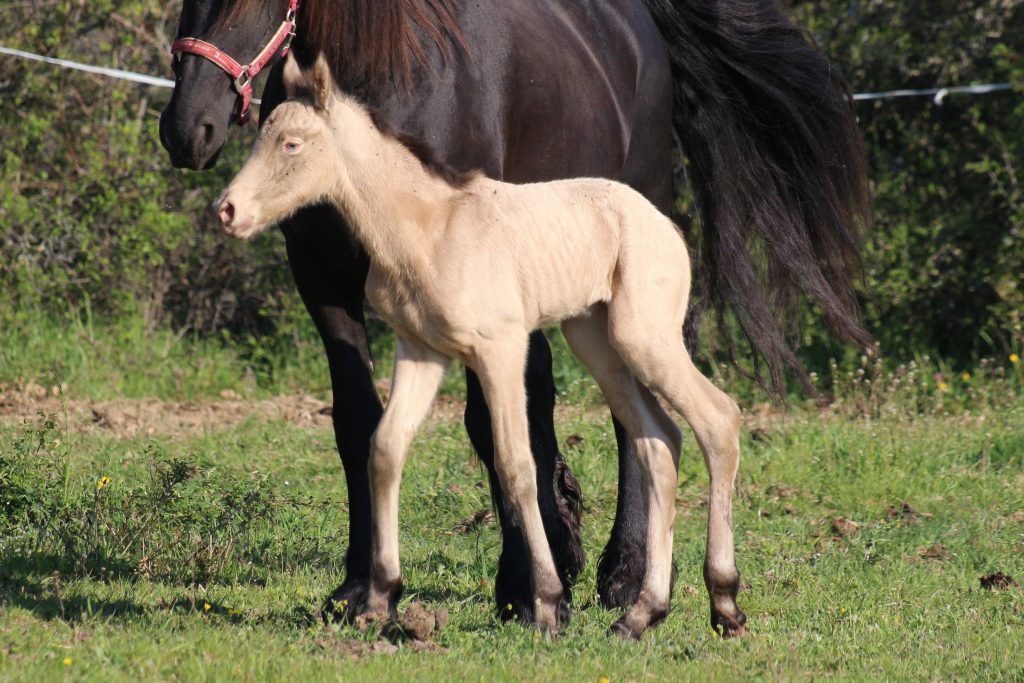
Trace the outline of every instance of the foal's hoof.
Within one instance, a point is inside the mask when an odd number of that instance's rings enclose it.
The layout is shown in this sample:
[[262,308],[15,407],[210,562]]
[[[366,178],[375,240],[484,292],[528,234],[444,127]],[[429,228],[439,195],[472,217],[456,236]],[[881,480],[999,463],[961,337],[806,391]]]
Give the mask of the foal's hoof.
[[369,579],[348,579],[327,598],[321,610],[321,617],[325,623],[338,623],[349,624],[354,623],[355,618],[365,613],[369,591]]
[[629,624],[625,616],[612,624],[609,630],[611,634],[615,635],[622,640],[640,640],[643,633],[643,629],[636,629]]
[[545,604],[537,602],[535,612],[534,627],[541,633],[552,638],[557,638],[559,630],[559,612],[557,604]]
[[[498,606],[497,615],[501,622],[505,623],[514,620],[525,626],[536,626],[537,622],[535,618],[532,599],[518,599]],[[572,613],[567,590],[559,601],[556,612],[558,626],[564,626],[569,624],[572,618]]]
[[725,638],[740,637],[747,633],[745,626],[747,618],[743,612],[737,608],[732,616],[720,613],[712,614],[711,621],[712,629],[716,631],[721,637]]
[[611,632],[620,638],[626,640],[639,640],[646,631],[662,623],[667,617],[669,613],[669,605],[657,606],[649,604],[642,593],[637,603],[612,625]]

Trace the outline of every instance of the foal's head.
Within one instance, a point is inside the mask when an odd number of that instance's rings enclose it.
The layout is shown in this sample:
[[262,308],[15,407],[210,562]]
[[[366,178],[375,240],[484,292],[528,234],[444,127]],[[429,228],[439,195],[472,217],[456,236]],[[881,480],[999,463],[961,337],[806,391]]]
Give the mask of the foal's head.
[[224,229],[229,235],[240,238],[250,238],[267,227],[282,221],[303,207],[326,201],[347,176],[347,165],[358,161],[367,136],[353,134],[362,127],[373,127],[369,117],[359,104],[337,92],[327,63],[321,55],[310,72],[302,72],[290,56],[284,69],[284,82],[289,99],[277,107],[264,124],[245,164],[217,201],[215,207]]

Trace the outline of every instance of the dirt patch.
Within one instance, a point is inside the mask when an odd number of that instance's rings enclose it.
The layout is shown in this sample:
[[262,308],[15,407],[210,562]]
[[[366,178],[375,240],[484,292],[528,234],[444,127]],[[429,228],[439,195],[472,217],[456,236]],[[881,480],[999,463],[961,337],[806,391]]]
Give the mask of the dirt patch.
[[837,517],[832,522],[832,528],[835,533],[842,537],[848,538],[857,535],[860,530],[860,524],[854,521],[841,517]]
[[[0,425],[19,425],[27,420],[34,422],[42,414],[55,417],[62,426],[66,412],[68,430],[75,433],[102,433],[121,438],[141,436],[193,436],[205,433],[230,430],[251,419],[280,420],[307,428],[330,428],[332,424],[332,405],[318,398],[303,394],[249,400],[231,390],[221,392],[220,397],[183,401],[163,400],[154,398],[102,400],[80,399],[67,394],[66,388],[29,383],[15,386],[0,385]],[[434,402],[428,419],[432,422],[461,423],[465,412],[465,400],[440,395]],[[556,408],[556,420],[607,419],[607,408],[595,406],[583,408],[561,402]],[[785,414],[764,404],[744,417],[744,423],[753,430],[770,423],[777,430],[779,421]],[[566,451],[581,450],[585,437],[572,433],[564,442]],[[390,381],[382,380],[377,383],[377,393],[385,404],[390,392]],[[781,488],[779,498],[789,497]]]
[[60,424],[67,416],[67,428],[73,432],[104,433],[119,437],[166,435],[194,435],[233,428],[251,418],[286,421],[309,427],[326,427],[331,425],[330,405],[310,396],[284,396],[258,400],[236,398],[190,401],[165,401],[154,399],[97,401],[69,399],[63,402],[59,392],[41,391],[29,384],[27,387],[0,392],[0,423],[11,425],[35,420],[40,413],[55,416]]
[[[315,428],[330,428],[332,424],[332,406],[310,395],[279,396],[263,399],[246,399],[231,391],[222,392],[220,399],[207,399],[188,401],[167,401],[156,399],[120,399],[105,401],[83,400],[62,397],[60,387],[47,388],[34,384],[10,388],[0,387],[0,424],[13,425],[36,420],[40,414],[54,416],[61,425],[66,413],[68,430],[77,433],[99,433],[119,437],[179,435],[192,436],[210,432],[229,430],[251,419],[285,421],[302,427]],[[461,419],[465,404],[441,397],[435,401],[431,419]],[[380,392],[386,394],[387,386],[383,385]]]
[[918,556],[925,560],[940,561],[947,561],[952,559],[952,554],[942,543],[937,543],[927,547],[922,547],[918,549]]

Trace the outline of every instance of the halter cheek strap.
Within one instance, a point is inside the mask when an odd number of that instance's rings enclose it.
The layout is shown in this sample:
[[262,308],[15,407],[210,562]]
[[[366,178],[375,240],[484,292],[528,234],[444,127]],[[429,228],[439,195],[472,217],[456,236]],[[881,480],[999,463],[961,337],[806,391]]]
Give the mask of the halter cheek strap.
[[227,73],[232,79],[232,85],[238,95],[239,103],[235,122],[239,125],[245,125],[250,117],[250,108],[253,92],[252,81],[276,55],[286,56],[296,32],[296,14],[299,0],[290,0],[285,19],[263,49],[248,64],[243,65],[211,43],[193,37],[177,38],[172,45],[172,55],[176,57],[182,53],[195,54],[211,61]]

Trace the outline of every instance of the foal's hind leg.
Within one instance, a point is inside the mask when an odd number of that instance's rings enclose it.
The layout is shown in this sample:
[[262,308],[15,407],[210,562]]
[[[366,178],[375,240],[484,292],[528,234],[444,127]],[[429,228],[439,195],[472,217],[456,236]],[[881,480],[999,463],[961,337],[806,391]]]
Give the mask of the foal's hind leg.
[[672,545],[675,510],[675,494],[681,439],[680,431],[646,388],[641,385],[608,340],[607,312],[604,306],[595,306],[591,316],[563,322],[562,329],[570,347],[591,372],[599,384],[614,415],[621,421],[633,444],[643,477],[643,485],[638,493],[644,497],[648,505],[645,571],[636,601],[612,628],[623,637],[638,638],[648,628],[663,621],[670,609],[672,573]]
[[618,307],[613,301],[610,332],[615,346],[639,378],[663,396],[684,418],[693,430],[704,457],[710,478],[709,521],[704,576],[710,599],[712,627],[726,637],[743,633],[746,617],[735,603],[740,581],[735,562],[732,522],[732,495],[739,462],[739,435],[740,413],[734,401],[702,375],[693,364],[683,342],[680,331],[672,317],[643,331],[631,317],[629,306]]
[[448,364],[447,358],[421,344],[399,337],[391,395],[380,423],[372,438],[369,466],[373,528],[371,577],[367,608],[370,613],[383,614],[395,619],[397,603],[402,590],[399,559],[398,524],[399,490],[401,474],[409,447],[418,428],[426,416]]

